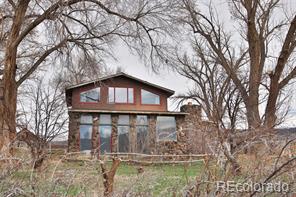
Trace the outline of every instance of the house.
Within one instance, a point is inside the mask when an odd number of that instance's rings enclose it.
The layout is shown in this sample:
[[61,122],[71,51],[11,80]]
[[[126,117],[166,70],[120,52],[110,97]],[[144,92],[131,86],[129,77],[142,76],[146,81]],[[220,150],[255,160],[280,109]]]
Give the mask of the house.
[[201,109],[199,106],[190,104],[182,107],[180,112],[174,112],[168,111],[167,102],[168,98],[174,94],[174,91],[148,82],[121,72],[89,82],[76,85],[66,88],[66,99],[68,108],[69,120],[68,151],[97,151],[100,155],[109,152],[132,152],[150,154],[185,154],[191,152],[190,143],[190,133],[194,124],[200,120]]

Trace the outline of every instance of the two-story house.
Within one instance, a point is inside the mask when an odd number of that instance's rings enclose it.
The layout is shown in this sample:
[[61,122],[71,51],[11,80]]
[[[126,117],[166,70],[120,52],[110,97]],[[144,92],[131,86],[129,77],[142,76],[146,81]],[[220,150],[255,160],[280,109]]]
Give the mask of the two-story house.
[[[138,78],[122,73],[118,73],[89,82],[76,85],[66,88],[66,98],[68,107],[69,121],[68,151],[84,151],[89,150],[96,151],[101,154],[108,152],[133,152],[150,154],[155,153],[159,154],[166,153],[183,154],[189,152],[188,140],[189,124],[188,120],[194,121],[189,116],[193,109],[194,113],[200,116],[200,107],[193,105],[183,107],[183,112],[172,112],[168,111],[167,102],[168,98],[174,94],[174,91],[148,82]],[[191,112],[185,112],[190,108]]]

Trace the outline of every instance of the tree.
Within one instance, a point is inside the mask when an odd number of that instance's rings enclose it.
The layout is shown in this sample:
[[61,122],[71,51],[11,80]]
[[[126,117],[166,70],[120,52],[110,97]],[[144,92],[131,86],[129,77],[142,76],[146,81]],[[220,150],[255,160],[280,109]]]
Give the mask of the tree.
[[[277,124],[277,111],[281,93],[285,90],[291,81],[296,77],[295,54],[294,52],[296,44],[296,17],[295,13],[290,17],[281,11],[281,0],[275,0],[266,1],[256,0],[233,0],[229,1],[229,11],[234,23],[237,27],[228,32],[211,5],[207,13],[199,11],[195,1],[187,0],[183,0],[183,9],[185,15],[179,19],[184,24],[189,27],[193,37],[201,44],[204,43],[204,47],[209,49],[205,55],[211,59],[210,61],[218,62],[225,71],[238,90],[241,96],[246,109],[247,120],[249,128],[254,129],[261,127],[272,128]],[[261,117],[259,109],[261,103],[265,103],[266,105]],[[275,44],[279,45],[278,50],[273,47]],[[266,99],[261,102],[263,95],[266,95]]]
[[[207,136],[213,143],[213,141],[217,142],[218,147],[216,149],[225,156],[232,166],[232,172],[235,174],[239,173],[240,167],[234,154],[234,147],[231,145],[235,136],[235,132],[238,127],[238,120],[244,119],[240,117],[243,111],[242,98],[234,85],[219,63],[212,61],[211,57],[206,56],[208,50],[195,39],[192,43],[194,54],[193,58],[186,55],[180,56],[176,53],[176,59],[174,62],[175,70],[180,74],[193,82],[194,86],[187,93],[176,96],[175,98],[182,102],[188,99],[192,99],[199,104],[206,115],[209,121],[213,123],[216,132],[207,132]],[[222,168],[226,168],[225,164]]]
[[100,165],[102,173],[103,178],[104,192],[104,196],[108,196],[112,195],[113,191],[114,182],[114,178],[117,170],[120,164],[121,160],[118,158],[112,158],[112,165],[110,169],[108,170],[104,161],[100,161]]
[[174,97],[177,99],[182,99],[178,102],[183,102],[183,100],[192,99],[200,105],[207,118],[219,128],[233,130],[237,128],[237,121],[244,118],[242,116],[243,112],[242,99],[237,89],[223,69],[217,62],[213,62],[210,57],[206,56],[207,50],[196,41],[192,42],[195,56],[191,57],[187,55],[180,56],[180,54],[176,54],[176,59],[174,62],[175,70],[181,75],[193,82],[193,88],[189,88],[189,92]]
[[21,84],[44,66],[49,66],[53,68],[56,64],[61,63],[58,60],[73,56],[82,51],[86,54],[90,54],[102,57],[112,54],[112,45],[117,37],[131,48],[150,60],[151,65],[158,65],[155,56],[158,56],[161,61],[163,53],[163,46],[161,38],[164,32],[173,33],[163,28],[171,23],[171,18],[167,15],[175,6],[175,2],[167,0],[108,1],[90,0],[23,0],[19,1],[11,0],[5,0],[0,3],[0,8],[1,12],[0,17],[0,46],[1,44],[0,58],[2,74],[0,84],[0,133],[1,137],[0,144],[0,148],[1,152],[9,155],[9,143],[15,138],[16,130],[15,118],[16,112],[17,90]]
[[43,80],[39,79],[33,84],[31,83],[29,88],[25,88],[25,92],[19,97],[19,104],[21,109],[18,110],[17,126],[21,128],[21,130],[17,135],[17,140],[26,142],[29,147],[30,147],[34,169],[41,167],[46,155],[46,151],[50,142],[56,138],[61,137],[67,132],[67,128],[68,118],[65,112],[67,110],[63,91],[60,91],[60,87],[63,82],[60,78],[56,78],[55,80],[51,80],[47,85]]
[[65,68],[61,68],[61,73],[62,73],[60,77],[63,82],[62,88],[64,89],[65,87],[97,79],[107,74],[111,74],[113,72],[111,69],[107,68],[103,61],[98,61],[96,57],[87,55],[86,57],[86,54],[81,54],[77,56],[70,59],[72,60],[68,60],[62,64],[66,64]]

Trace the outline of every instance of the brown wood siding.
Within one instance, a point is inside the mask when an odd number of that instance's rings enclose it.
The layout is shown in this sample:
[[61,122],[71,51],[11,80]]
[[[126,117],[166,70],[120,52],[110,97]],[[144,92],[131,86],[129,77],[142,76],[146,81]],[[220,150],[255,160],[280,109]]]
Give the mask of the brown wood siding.
[[[119,110],[117,111],[125,110],[148,111],[167,111],[167,101],[168,95],[162,90],[136,81],[125,77],[116,77],[111,79],[105,80],[100,83],[96,84],[91,84],[73,89],[72,98],[72,109],[91,109],[112,110]],[[134,104],[117,104],[119,103],[112,104],[108,103],[108,87],[119,87],[134,88]],[[100,94],[100,102],[96,103],[84,103],[80,102],[80,94],[81,92],[95,88],[96,87],[101,87]],[[141,89],[144,89],[160,96],[160,105],[149,105],[141,104]]]

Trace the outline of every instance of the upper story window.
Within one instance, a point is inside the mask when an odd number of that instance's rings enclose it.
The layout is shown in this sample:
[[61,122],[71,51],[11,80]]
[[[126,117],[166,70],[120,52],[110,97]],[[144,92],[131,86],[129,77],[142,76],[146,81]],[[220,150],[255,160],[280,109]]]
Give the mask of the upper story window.
[[100,98],[100,88],[97,88],[93,89],[86,91],[80,93],[80,102],[87,102],[94,103],[99,102]]
[[109,87],[108,92],[108,102],[111,103],[134,103],[134,90],[133,88],[115,87]]
[[144,104],[150,104],[159,105],[160,103],[160,96],[158,95],[143,89],[141,89],[141,103]]

